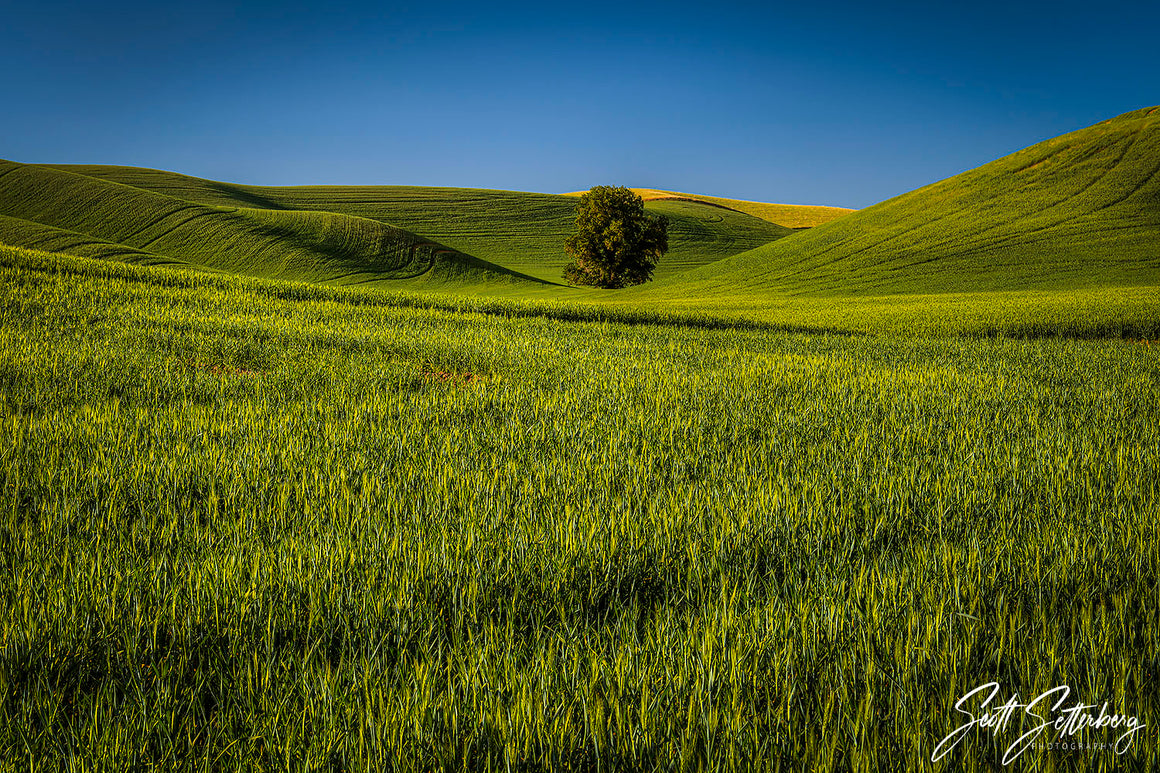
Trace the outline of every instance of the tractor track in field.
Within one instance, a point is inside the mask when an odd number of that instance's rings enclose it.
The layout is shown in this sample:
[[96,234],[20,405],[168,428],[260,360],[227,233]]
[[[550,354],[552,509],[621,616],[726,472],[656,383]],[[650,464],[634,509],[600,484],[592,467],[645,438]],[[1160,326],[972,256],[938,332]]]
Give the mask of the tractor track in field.
[[650,198],[644,199],[645,204],[656,201],[673,201],[694,203],[717,208],[752,217],[758,217],[726,205],[693,197],[677,196],[659,196]]
[[1043,156],[1012,171],[1012,173],[1017,175],[1043,164],[1067,150],[1071,145],[1060,145],[1059,147],[1053,148],[1050,152]]
[[[352,271],[332,277],[327,281],[335,281],[362,274],[372,274],[371,276],[349,283],[352,286],[369,282],[380,281],[393,281],[417,278],[431,271],[434,267],[436,259],[439,255],[448,254],[457,254],[455,250],[445,249],[431,250],[431,256],[422,270],[411,273],[399,275],[374,275],[373,269],[363,269]],[[399,266],[397,270],[403,270],[416,263],[416,252],[430,244],[411,245],[410,251],[412,256],[410,261]]]
[[1156,178],[1160,173],[1160,164],[1158,164],[1154,170],[1148,174],[1143,176],[1139,183],[1134,186],[1125,194],[1093,210],[1089,214],[1102,211],[1118,205],[1130,198],[1141,190]]
[[433,270],[437,257],[443,254],[450,254],[454,251],[443,248],[436,248],[432,243],[420,243],[412,247],[412,260],[403,267],[415,264],[419,249],[428,248],[429,256],[423,269],[413,273],[389,278],[393,279],[410,279],[417,278],[426,274]]
[[136,238],[149,229],[164,221],[168,218],[191,209],[198,209],[199,205],[192,204],[185,206],[180,206],[156,217],[152,219],[144,225],[135,230],[121,239],[118,239],[118,243],[127,244],[128,240]]
[[197,213],[183,221],[176,224],[163,232],[157,236],[150,239],[137,248],[139,249],[145,249],[151,245],[164,238],[178,229],[202,217],[223,213],[213,211],[208,212],[201,212]]
[[[56,248],[51,251],[61,251],[74,250],[82,247],[93,246],[115,246],[113,243],[96,239],[92,239],[86,240],[82,239],[75,242]],[[44,239],[33,243],[35,244],[41,244],[58,236],[61,234],[54,234]]]

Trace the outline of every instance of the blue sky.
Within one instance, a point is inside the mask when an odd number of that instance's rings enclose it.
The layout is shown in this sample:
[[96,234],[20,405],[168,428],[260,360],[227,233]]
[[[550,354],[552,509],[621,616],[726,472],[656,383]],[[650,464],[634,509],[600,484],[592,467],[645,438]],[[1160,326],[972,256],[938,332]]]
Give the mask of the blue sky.
[[563,192],[605,183],[661,188],[766,201],[866,206],[1005,155],[1027,145],[1139,107],[1160,104],[1160,4],[1025,3],[817,4],[651,3],[265,3],[0,3],[0,157],[25,162],[145,165],[216,179],[257,184],[419,184]]

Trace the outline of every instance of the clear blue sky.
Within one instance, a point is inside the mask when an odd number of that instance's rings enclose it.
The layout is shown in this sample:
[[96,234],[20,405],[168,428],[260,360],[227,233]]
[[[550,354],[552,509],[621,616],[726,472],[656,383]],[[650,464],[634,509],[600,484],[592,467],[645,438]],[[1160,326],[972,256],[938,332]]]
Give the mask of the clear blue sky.
[[970,168],[1030,144],[1160,100],[1160,3],[980,2],[889,4],[827,2],[786,4],[580,2],[515,4],[417,2],[372,4],[242,3],[0,2],[0,157],[23,162],[95,163],[149,166],[222,180],[260,184],[421,184],[564,192],[603,183],[662,188],[758,200],[862,207]]

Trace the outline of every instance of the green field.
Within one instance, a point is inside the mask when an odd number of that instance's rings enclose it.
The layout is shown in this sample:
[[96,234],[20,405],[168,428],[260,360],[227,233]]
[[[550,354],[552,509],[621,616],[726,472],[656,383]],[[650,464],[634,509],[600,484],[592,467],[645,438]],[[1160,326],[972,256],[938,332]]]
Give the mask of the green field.
[[[394,186],[337,186],[263,187],[226,184],[155,170],[119,167],[63,166],[58,169],[144,189],[178,199],[212,206],[286,210],[325,211],[376,220],[418,233],[478,258],[552,282],[561,282],[565,256],[562,247],[574,224],[575,198],[569,196],[471,189]],[[669,276],[764,244],[792,233],[792,229],[745,213],[693,201],[661,201],[649,203],[648,211],[670,217],[670,251],[657,269],[657,277]]]
[[193,268],[275,278],[351,284],[387,280],[425,284],[453,279],[481,283],[543,285],[539,281],[457,251],[419,235],[371,219],[330,212],[288,211],[199,204],[146,190],[45,167],[0,161],[0,243],[145,264],[185,264]]
[[1146,108],[1036,145],[987,165],[843,217],[787,239],[683,275],[674,293],[708,293],[719,287],[741,288],[748,294],[867,294],[1082,288],[1116,286],[1156,286],[1160,271],[1160,108]]
[[[795,229],[807,228],[820,225],[854,211],[848,208],[810,205],[793,205],[764,203],[655,189],[633,188],[634,192],[647,202],[668,201],[687,201],[703,203],[752,215],[776,224]],[[583,192],[577,192],[568,195],[579,196]]]
[[[1160,108],[1084,129],[902,197],[798,231],[708,202],[656,200],[649,209],[673,213],[686,255],[651,285],[612,293],[558,284],[573,197],[425,188],[256,188],[139,169],[1,164],[0,307],[0,770],[995,770],[1013,737],[970,736],[944,762],[931,763],[933,748],[962,721],[954,701],[993,679],[1026,698],[1061,684],[1147,724],[1124,753],[1028,751],[1011,770],[1148,770],[1160,765],[1160,506]],[[1112,742],[1118,734],[1090,730],[1086,740]]]

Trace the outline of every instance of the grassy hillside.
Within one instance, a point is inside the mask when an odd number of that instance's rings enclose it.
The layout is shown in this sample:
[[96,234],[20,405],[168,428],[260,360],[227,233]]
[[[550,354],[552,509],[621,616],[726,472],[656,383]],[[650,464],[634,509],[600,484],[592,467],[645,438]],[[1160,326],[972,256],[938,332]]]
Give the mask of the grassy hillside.
[[[1160,571],[1160,364],[1151,348],[1125,341],[920,339],[583,321],[415,308],[413,294],[200,274],[0,248],[0,770],[560,770],[928,770],[933,746],[963,721],[953,704],[976,685],[999,679],[1005,695],[1069,684],[1076,698],[1147,723],[1124,752],[1028,752],[1027,770],[1154,770],[1160,761],[1153,724],[1160,711],[1160,623],[1154,602]],[[941,769],[993,772],[1006,745],[972,734]],[[1110,744],[1124,729],[1087,728],[1083,741]]]
[[[779,226],[753,215],[778,219],[777,210],[755,208],[745,215],[746,202],[647,190],[649,209],[673,219],[672,250],[661,263],[656,285],[620,294],[617,302],[638,304],[700,299],[707,303],[753,305],[755,299],[807,293],[876,295],[992,291],[1032,291],[1160,284],[1160,109],[1150,107],[1031,147],[979,168],[840,218],[835,208],[791,208]],[[391,223],[508,268],[556,281],[566,259],[561,246],[571,227],[575,197],[465,189],[398,187],[309,187],[267,188],[220,183],[151,170],[116,167],[68,167],[92,177],[115,181],[214,206],[338,212]],[[787,226],[818,225],[791,235]]]
[[994,162],[689,274],[657,292],[685,296],[697,292],[772,295],[790,293],[889,293],[1078,288],[1099,286],[1160,285],[1160,108],[1149,107],[1030,147]]
[[0,244],[10,245],[51,252],[105,260],[114,260],[146,265],[191,266],[187,261],[179,260],[94,237],[90,234],[80,233],[27,220],[0,215]]
[[[267,187],[227,184],[163,171],[128,167],[61,166],[57,168],[158,192],[180,199],[215,206],[336,212],[372,219],[404,228],[485,260],[553,282],[561,281],[563,265],[568,261],[562,246],[574,227],[575,197],[479,189],[399,186],[329,186]],[[671,276],[792,234],[791,229],[746,213],[695,201],[658,201],[648,204],[649,211],[670,217],[670,250],[659,263],[656,277]]]
[[47,167],[0,161],[0,243],[151,264],[169,263],[264,277],[347,283],[392,280],[444,281],[455,278],[475,283],[533,281],[404,230],[374,220],[330,213],[285,211],[199,204],[151,191]]
[[[748,214],[787,228],[798,229],[813,227],[830,221],[854,211],[850,208],[823,206],[778,204],[758,202],[645,188],[631,188],[647,202],[668,201],[686,201],[707,204]],[[573,192],[569,196],[579,196],[583,192]]]

